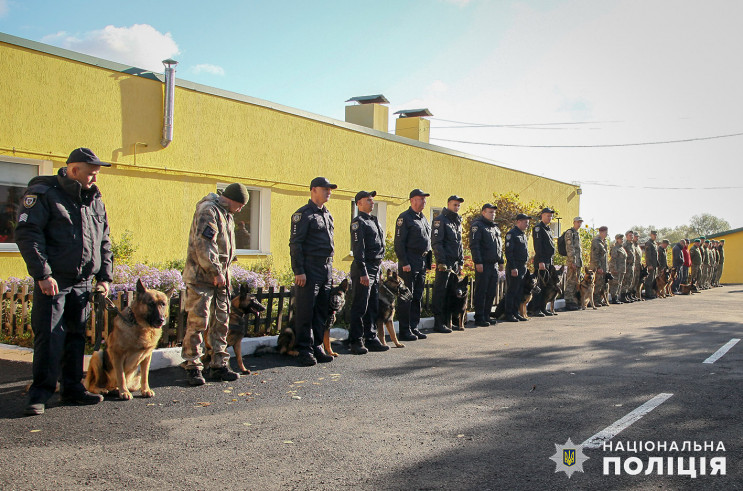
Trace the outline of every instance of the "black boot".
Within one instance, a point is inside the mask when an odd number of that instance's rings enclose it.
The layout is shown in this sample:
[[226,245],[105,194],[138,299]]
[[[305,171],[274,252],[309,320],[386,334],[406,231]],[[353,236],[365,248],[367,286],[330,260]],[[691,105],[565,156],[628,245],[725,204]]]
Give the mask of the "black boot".
[[412,333],[409,329],[400,329],[399,333],[398,334],[398,339],[401,341],[414,341],[418,340],[418,337]]
[[452,331],[451,329],[444,325],[443,318],[443,316],[439,314],[434,316],[434,325],[433,329],[435,332],[442,333],[451,333]]
[[361,355],[368,353],[368,349],[364,345],[363,341],[359,338],[357,339],[353,339],[350,343],[349,348],[352,354]]

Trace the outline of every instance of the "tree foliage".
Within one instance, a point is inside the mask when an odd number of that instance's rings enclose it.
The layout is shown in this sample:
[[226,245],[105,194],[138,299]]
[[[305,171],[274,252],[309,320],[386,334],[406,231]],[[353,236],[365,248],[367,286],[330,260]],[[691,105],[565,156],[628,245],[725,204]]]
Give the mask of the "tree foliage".
[[689,226],[694,233],[695,236],[705,236],[729,230],[731,228],[730,223],[723,219],[707,213],[705,213],[698,215],[694,215],[690,220]]

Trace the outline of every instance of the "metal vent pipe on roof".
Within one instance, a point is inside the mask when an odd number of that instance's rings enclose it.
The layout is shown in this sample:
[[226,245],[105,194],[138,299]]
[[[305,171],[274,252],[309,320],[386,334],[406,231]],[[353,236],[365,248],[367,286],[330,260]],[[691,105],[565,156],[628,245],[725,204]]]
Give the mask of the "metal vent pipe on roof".
[[167,147],[173,140],[174,97],[175,81],[175,66],[179,63],[172,59],[167,59],[162,62],[165,66],[164,73],[164,83],[165,87],[164,100],[163,136],[161,142],[163,148]]

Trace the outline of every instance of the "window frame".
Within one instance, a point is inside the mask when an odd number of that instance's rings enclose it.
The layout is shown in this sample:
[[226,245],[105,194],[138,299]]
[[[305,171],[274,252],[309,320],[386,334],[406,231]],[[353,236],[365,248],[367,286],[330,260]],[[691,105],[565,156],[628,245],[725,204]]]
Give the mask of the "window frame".
[[[262,187],[251,186],[245,185],[249,191],[255,191],[259,193],[258,205],[259,209],[257,215],[259,217],[258,230],[258,249],[236,249],[236,255],[241,256],[257,256],[270,255],[271,215],[271,211],[270,207],[271,201],[271,189]],[[217,182],[216,187],[216,193],[221,194],[230,183]]]
[[[0,155],[0,161],[6,163],[26,165],[36,166],[38,170],[37,176],[45,176],[54,175],[53,161],[47,160],[34,159],[14,157],[5,155]],[[14,243],[0,243],[0,252],[19,252],[18,246]]]

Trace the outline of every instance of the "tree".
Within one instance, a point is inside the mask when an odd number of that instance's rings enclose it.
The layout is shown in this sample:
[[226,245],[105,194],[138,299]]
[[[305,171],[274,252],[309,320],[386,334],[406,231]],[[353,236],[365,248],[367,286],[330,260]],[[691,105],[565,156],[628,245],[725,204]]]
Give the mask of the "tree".
[[731,227],[729,222],[723,219],[707,213],[704,213],[699,215],[694,215],[690,220],[690,228],[694,236],[705,236],[729,230]]

